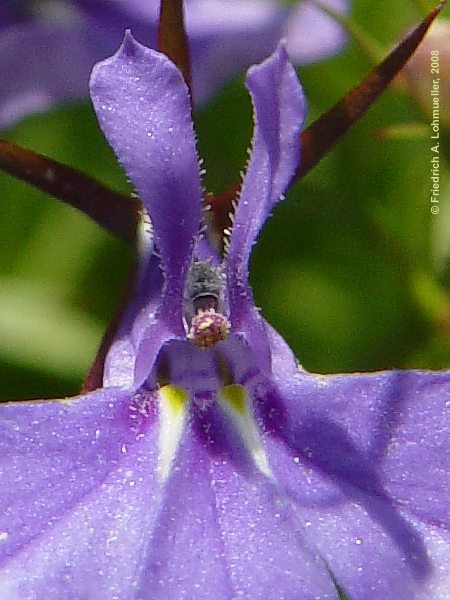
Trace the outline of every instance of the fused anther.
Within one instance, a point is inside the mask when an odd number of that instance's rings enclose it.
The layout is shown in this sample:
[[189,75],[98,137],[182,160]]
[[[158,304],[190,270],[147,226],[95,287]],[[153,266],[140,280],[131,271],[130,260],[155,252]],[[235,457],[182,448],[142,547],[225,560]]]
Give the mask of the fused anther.
[[191,266],[188,274],[184,297],[184,310],[186,322],[190,325],[187,337],[192,343],[202,348],[208,348],[223,340],[227,339],[230,327],[227,317],[222,314],[221,310],[225,281],[221,267],[215,267],[206,261],[196,261]]
[[230,325],[228,319],[220,313],[216,312],[214,308],[209,308],[205,310],[200,309],[196,315],[191,319],[191,326],[187,336],[192,343],[202,348],[207,348],[212,346],[219,342],[227,339],[229,333]]

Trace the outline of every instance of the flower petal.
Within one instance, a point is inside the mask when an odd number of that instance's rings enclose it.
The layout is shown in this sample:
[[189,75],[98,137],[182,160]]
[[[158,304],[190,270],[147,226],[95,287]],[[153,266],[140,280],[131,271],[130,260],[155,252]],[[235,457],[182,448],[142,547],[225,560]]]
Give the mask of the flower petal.
[[178,455],[165,489],[165,503],[148,550],[148,563],[140,592],[152,590],[152,600],[170,598],[193,598],[197,600],[228,599],[240,597],[264,600],[269,597],[303,600],[321,597],[337,598],[333,583],[324,564],[314,551],[310,551],[278,504],[269,481],[255,473],[247,462],[245,449],[240,447],[233,433],[214,407],[210,410],[193,411],[192,419],[178,451]]
[[420,520],[425,523],[450,530],[449,494],[450,484],[450,397],[450,373],[412,371],[390,375],[395,391],[385,413],[381,415],[379,427],[389,427],[389,434],[385,433],[385,438],[380,440],[376,452],[382,461],[383,469],[382,477],[387,490],[394,497],[404,510],[412,513]]
[[273,484],[271,479],[263,476],[247,458],[247,451],[239,442],[231,420],[227,421],[214,407],[208,416],[204,415],[206,422],[203,454],[207,450],[211,455],[209,472],[215,499],[216,513],[223,542],[223,555],[229,574],[233,592],[230,596],[264,600],[268,597],[306,599],[319,598],[339,598],[327,567],[311,544],[307,543],[291,510],[291,505]]
[[223,563],[223,544],[218,526],[214,495],[210,485],[209,465],[205,448],[199,446],[193,421],[184,433],[177,456],[165,488],[164,504],[147,549],[146,566],[137,595],[148,600],[163,600],[174,598],[194,598],[198,600],[211,600],[215,598],[230,598],[228,575]]
[[192,60],[192,72],[194,99],[196,103],[202,103],[221,87],[225,82],[245,70],[251,65],[263,60],[276,45],[281,36],[289,15],[288,9],[270,0],[191,0],[186,3],[186,26],[189,37]]
[[317,546],[339,583],[350,597],[361,597],[368,588],[373,598],[406,598],[424,597],[425,591],[440,589],[441,566],[450,562],[450,553],[443,553],[442,546],[448,535],[442,531],[445,540],[437,544],[433,537],[439,537],[437,527],[449,529],[448,498],[450,474],[443,466],[450,461],[449,429],[450,373],[412,372],[396,372],[361,375],[318,376],[299,371],[283,350],[280,339],[272,336],[273,361],[278,393],[261,409],[267,430],[266,440],[269,463],[279,482],[296,505],[298,518],[308,539]]
[[[181,339],[185,340],[184,336],[178,337],[174,336],[172,331],[166,327],[164,323],[155,318],[155,313],[148,314],[147,309],[141,312],[140,317],[145,318],[149,316],[150,324],[140,332],[139,342],[139,346],[135,355],[133,381],[133,387],[137,388],[143,384],[150,376],[156,377],[155,369],[153,369],[156,360],[163,346],[173,340]],[[142,319],[140,318],[136,322],[140,328]],[[133,342],[132,349],[137,346]]]
[[[171,333],[158,323],[157,316],[161,300],[161,291],[163,287],[162,275],[159,265],[159,260],[157,256],[151,253],[151,248],[143,250],[140,257],[140,265],[134,297],[128,306],[117,333],[110,347],[105,362],[103,382],[104,387],[116,386],[128,389],[139,386],[147,377],[152,367],[161,345],[174,337]],[[206,239],[199,237],[196,244],[194,252],[196,260],[208,260],[215,264],[220,264],[218,258]]]
[[[343,47],[347,39],[345,29],[313,2],[307,0],[300,3],[294,8],[287,24],[286,33],[288,41],[288,50],[293,62],[305,64],[321,60],[338,53]],[[321,0],[323,5],[330,8],[338,13],[345,14],[349,12],[349,2],[345,0]]]
[[280,44],[275,53],[260,65],[251,68],[248,73],[247,84],[253,100],[255,127],[252,151],[239,202],[236,209],[232,233],[228,251],[226,268],[227,274],[231,326],[233,331],[244,333],[252,349],[260,353],[265,349],[265,365],[260,366],[267,368],[268,352],[264,325],[255,309],[248,281],[248,267],[251,249],[264,222],[290,182],[298,165],[300,147],[299,136],[305,117],[305,100],[294,70],[288,59],[284,46]]
[[81,18],[72,23],[39,21],[19,24],[3,29],[0,34],[0,70],[7,85],[0,85],[0,127],[7,127],[27,115],[48,110],[58,103],[81,100],[87,98],[89,74],[97,59],[111,54],[114,48],[112,41],[105,33],[99,22],[86,18]]
[[[155,47],[159,2],[128,0],[124,2],[112,2],[108,0],[79,0],[70,4],[69,10],[58,5],[57,18],[53,20],[46,15],[38,20],[24,22],[11,38],[9,32],[0,31],[0,57],[5,57],[2,72],[14,74],[8,79],[9,85],[0,91],[0,127],[5,127],[30,114],[47,110],[62,102],[87,98],[89,73],[94,63],[113,53],[124,28],[131,28],[136,38],[151,47]],[[282,36],[284,27],[292,57],[301,62],[309,62],[325,57],[339,49],[342,30],[321,12],[319,21],[310,6],[304,11],[292,9],[292,25],[289,24],[289,9],[270,0],[191,0],[186,3],[186,23],[191,48],[194,95],[196,102],[204,102],[228,80],[253,64],[263,59]],[[30,14],[20,14],[23,7],[17,8],[17,2],[2,0],[0,8],[0,28],[25,20]],[[311,39],[311,13],[315,20],[314,39]],[[334,0],[333,5],[341,5],[344,0]],[[13,63],[8,59],[12,56],[16,57]]]
[[114,56],[96,65],[91,77],[91,95],[101,127],[128,175],[138,190],[153,224],[156,242],[161,256],[161,263],[165,278],[161,316],[169,327],[177,334],[183,335],[182,304],[186,272],[191,259],[194,241],[200,227],[202,194],[188,90],[179,71],[165,56],[138,44],[128,32],[120,49]]
[[[195,104],[203,103],[221,88],[226,81],[239,74],[253,64],[260,61],[276,46],[289,17],[289,9],[271,0],[187,0],[184,4],[186,29],[188,34],[192,66],[192,81]],[[111,0],[79,0],[79,4],[93,16],[103,20],[104,26],[130,28],[136,38],[151,47],[155,48],[152,33],[157,27],[160,3],[155,0],[126,0],[126,2],[111,2]]]
[[20,16],[18,13],[17,6],[15,9],[13,0],[3,0],[2,4],[0,7],[0,26],[5,26],[16,22],[20,20]]
[[246,283],[249,256],[255,239],[273,207],[280,199],[290,182],[298,165],[300,156],[300,146],[299,135],[303,125],[306,113],[305,99],[294,69],[289,62],[284,45],[280,44],[274,54],[262,63],[248,70],[247,83],[253,101],[255,126],[252,151],[239,202],[235,213],[233,229],[228,252],[228,266],[229,276],[238,283],[240,277]]
[[[143,251],[134,296],[127,307],[118,330],[111,345],[105,360],[103,383],[104,387],[116,386],[126,389],[132,389],[134,385],[134,377],[137,353],[141,343],[149,328],[149,323],[155,320],[155,315],[161,302],[162,274],[159,265],[159,260],[156,256]],[[147,354],[145,358],[147,374],[152,366],[151,359]]]
[[118,598],[134,598],[143,567],[146,546],[161,506],[161,489],[156,478],[157,452],[157,430],[153,405],[145,398],[112,388],[65,401],[40,401],[24,403],[12,403],[0,406],[0,505],[0,596],[7,599],[38,598],[50,599],[92,597],[92,589],[99,600]]

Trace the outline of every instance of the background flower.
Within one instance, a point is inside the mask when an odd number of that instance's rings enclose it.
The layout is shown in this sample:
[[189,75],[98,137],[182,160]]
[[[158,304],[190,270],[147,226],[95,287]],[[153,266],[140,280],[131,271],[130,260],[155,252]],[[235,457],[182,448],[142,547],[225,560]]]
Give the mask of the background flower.
[[[47,110],[62,102],[87,100],[89,74],[95,62],[112,54],[125,28],[130,28],[140,41],[152,47],[156,47],[156,25],[159,12],[159,0],[58,0],[51,2],[39,0],[21,0],[16,3],[7,2],[0,13],[0,69],[4,78],[0,84],[0,127],[4,127],[29,114]],[[299,63],[307,63],[331,56],[343,48],[345,37],[342,28],[311,2],[296,3],[290,8],[273,0],[187,0],[186,5],[186,23],[190,39],[193,67],[194,94],[197,102],[203,102],[222,86],[225,81],[242,72],[251,64],[263,59],[274,47],[281,36],[287,35],[293,58]],[[328,0],[324,3],[341,12],[347,10],[347,0]]]

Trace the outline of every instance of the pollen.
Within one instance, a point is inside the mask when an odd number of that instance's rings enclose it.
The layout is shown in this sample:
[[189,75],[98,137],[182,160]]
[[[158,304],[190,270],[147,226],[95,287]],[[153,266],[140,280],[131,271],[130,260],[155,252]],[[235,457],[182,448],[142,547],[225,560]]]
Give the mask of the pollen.
[[230,327],[228,319],[220,313],[216,312],[214,308],[209,308],[206,310],[199,310],[197,314],[192,318],[190,330],[187,336],[192,343],[202,348],[207,348],[213,346],[220,341],[226,340],[228,336]]

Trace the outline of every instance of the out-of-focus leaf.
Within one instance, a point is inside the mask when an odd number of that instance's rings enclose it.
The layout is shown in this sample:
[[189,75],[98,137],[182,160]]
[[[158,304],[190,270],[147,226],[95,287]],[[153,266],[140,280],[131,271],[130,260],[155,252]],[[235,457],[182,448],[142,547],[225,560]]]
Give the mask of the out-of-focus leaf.
[[[8,360],[18,365],[39,367],[41,371],[68,378],[75,372],[82,373],[87,370],[101,334],[101,328],[99,324],[79,311],[69,310],[59,299],[57,290],[46,289],[38,283],[32,284],[20,279],[2,279],[0,285],[0,353],[8,356]],[[92,356],[86,352],[86,348],[91,348]]]

